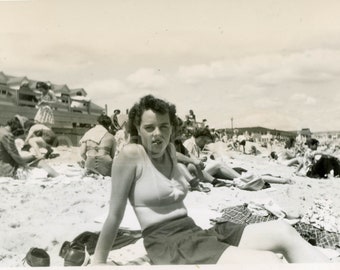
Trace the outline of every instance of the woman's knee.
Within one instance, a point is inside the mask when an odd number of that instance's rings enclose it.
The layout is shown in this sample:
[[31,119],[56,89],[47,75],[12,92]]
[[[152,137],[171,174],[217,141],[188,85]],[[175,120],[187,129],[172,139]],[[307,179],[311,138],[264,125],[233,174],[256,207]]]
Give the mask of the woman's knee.
[[297,232],[291,225],[286,222],[282,221],[278,221],[273,224],[273,231],[272,235],[276,234],[275,235],[272,239],[276,241],[276,246],[277,246],[279,250],[284,250],[295,244],[295,241],[300,241],[301,237],[300,236]]
[[239,246],[243,248],[247,248],[265,250],[269,250],[277,252],[281,252],[286,250],[300,238],[298,234],[293,227],[292,227],[287,223],[283,221],[271,221],[271,222],[252,224],[247,226],[244,231],[240,242]]
[[296,236],[297,234],[296,230],[289,224],[287,222],[280,220],[279,220],[275,222],[275,229],[279,235],[286,238],[287,237],[292,236]]

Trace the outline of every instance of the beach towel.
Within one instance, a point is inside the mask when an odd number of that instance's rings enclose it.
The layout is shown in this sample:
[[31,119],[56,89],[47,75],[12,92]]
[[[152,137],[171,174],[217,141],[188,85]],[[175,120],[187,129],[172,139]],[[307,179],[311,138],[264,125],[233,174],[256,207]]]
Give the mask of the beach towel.
[[[307,241],[313,245],[318,247],[334,249],[335,250],[340,248],[340,234],[333,232],[329,232],[323,229],[316,228],[310,224],[306,224],[301,221],[293,225],[292,225],[301,236]],[[260,216],[254,215],[248,207],[247,203],[240,205],[226,208],[222,210],[222,216],[218,218],[210,220],[213,222],[220,223],[227,221],[239,224],[251,224],[255,223],[266,222],[279,219],[278,217],[270,213],[268,216]]]
[[96,125],[96,126],[87,131],[84,135],[80,140],[80,144],[89,140],[90,140],[98,144],[100,143],[102,139],[105,135],[108,132],[106,128],[105,128],[101,125]]

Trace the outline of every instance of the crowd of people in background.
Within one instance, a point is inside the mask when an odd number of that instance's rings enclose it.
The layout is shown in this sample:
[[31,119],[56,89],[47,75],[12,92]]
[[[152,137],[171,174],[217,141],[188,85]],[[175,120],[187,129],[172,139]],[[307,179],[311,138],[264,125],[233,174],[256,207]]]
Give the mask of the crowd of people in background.
[[[244,154],[250,154],[257,155],[261,153],[254,145],[246,147],[254,141],[253,137],[246,132],[242,133],[237,129],[227,130],[221,129],[217,130],[209,126],[207,118],[197,122],[195,112],[190,108],[184,120],[178,117],[176,126],[172,139],[177,151],[181,168],[193,190],[209,192],[209,188],[205,187],[202,183],[210,183],[214,186],[225,186],[231,184],[222,180],[231,180],[239,177],[245,171],[238,171],[224,163],[215,160],[213,151],[207,149],[210,143],[223,142],[229,150],[239,151]],[[34,119],[30,119],[17,115],[7,124],[7,135],[1,138],[0,167],[7,167],[1,163],[14,164],[12,168],[18,168],[27,163],[42,166],[54,177],[59,174],[41,160],[58,156],[58,153],[53,153],[52,144],[56,145],[56,136],[52,129],[54,122],[53,110],[50,105],[56,101],[55,95],[44,82],[37,82],[37,89],[39,96],[38,110]],[[86,132],[79,142],[81,160],[79,164],[86,169],[88,173],[95,173],[108,177],[111,173],[111,166],[113,159],[117,156],[124,146],[130,142],[130,135],[128,129],[128,113],[122,114],[120,109],[114,109],[111,117],[104,112],[99,117],[96,125]],[[328,177],[329,175],[336,176],[340,175],[339,148],[322,145],[321,150],[318,140],[311,138],[302,141],[293,137],[283,138],[278,136],[277,138],[273,137],[261,145],[270,150],[269,158],[279,163],[288,166],[295,166],[297,175],[320,178]],[[16,169],[11,169],[9,174],[4,169],[2,175],[15,175]],[[14,135],[9,141],[5,139],[10,134]],[[3,157],[6,152],[10,157]],[[276,150],[275,146],[283,146],[281,147]],[[41,162],[31,162],[37,160]]]

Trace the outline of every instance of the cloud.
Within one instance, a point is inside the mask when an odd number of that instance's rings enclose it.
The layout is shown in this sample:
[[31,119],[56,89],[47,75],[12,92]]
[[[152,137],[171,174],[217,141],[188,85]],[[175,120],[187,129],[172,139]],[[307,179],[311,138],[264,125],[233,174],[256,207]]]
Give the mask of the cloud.
[[301,93],[298,93],[294,94],[289,98],[293,101],[295,101],[301,104],[309,105],[313,105],[317,103],[317,101],[314,97],[306,95],[306,94]]
[[154,69],[147,68],[143,68],[136,71],[136,72],[132,74],[127,77],[127,80],[133,87],[146,89],[145,88],[153,89],[162,87],[166,82],[167,81],[165,77],[156,73],[159,72]]
[[305,83],[321,83],[334,80],[338,78],[340,74],[340,51],[328,49],[315,49],[303,51],[287,53],[276,53],[243,57],[238,59],[214,61],[206,64],[199,64],[188,66],[181,66],[178,70],[178,76],[183,82],[191,84],[213,79],[225,79],[237,81],[245,80],[264,85],[276,85],[284,83],[298,82]]

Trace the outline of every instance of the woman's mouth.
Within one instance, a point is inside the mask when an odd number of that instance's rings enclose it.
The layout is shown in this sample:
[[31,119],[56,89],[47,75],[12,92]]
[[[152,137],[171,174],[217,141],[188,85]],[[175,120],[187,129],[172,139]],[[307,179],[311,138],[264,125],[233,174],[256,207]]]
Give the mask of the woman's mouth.
[[157,140],[153,140],[152,143],[154,145],[161,145],[162,144],[162,140],[156,139]]

